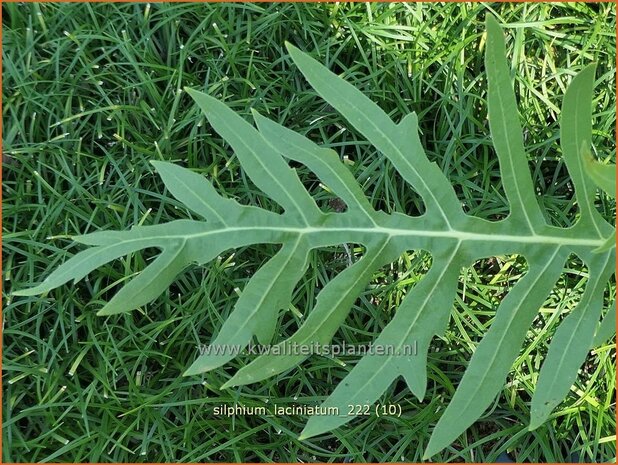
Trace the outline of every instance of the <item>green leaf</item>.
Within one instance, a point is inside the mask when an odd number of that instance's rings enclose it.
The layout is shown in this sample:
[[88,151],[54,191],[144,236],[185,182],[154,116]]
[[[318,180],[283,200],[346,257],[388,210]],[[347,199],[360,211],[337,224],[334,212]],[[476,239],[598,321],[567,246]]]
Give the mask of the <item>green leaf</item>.
[[170,193],[186,206],[207,220],[213,222],[218,222],[227,226],[233,218],[237,219],[241,215],[260,211],[255,207],[242,205],[231,199],[226,199],[220,196],[210,182],[202,176],[169,162],[154,161],[150,162],[156,169]]
[[601,253],[606,252],[616,247],[616,231],[614,231],[603,243],[602,245],[592,251],[595,253]]
[[593,344],[593,340],[603,305],[603,292],[609,278],[614,272],[615,259],[609,255],[591,254],[588,264],[590,274],[586,288],[580,302],[563,321],[557,330],[551,342],[548,353],[543,363],[531,405],[531,417],[530,430],[535,429],[547,420],[553,408],[557,406],[568,393],[577,375],[577,371],[584,361]]
[[304,164],[316,174],[320,179],[327,186],[344,201],[349,208],[365,214],[371,219],[371,214],[375,212],[355,179],[333,150],[320,147],[301,135],[274,122],[254,111],[253,115],[260,132],[265,138],[282,156]]
[[[581,151],[582,155],[578,159],[583,166],[583,170],[587,176],[586,178],[589,183],[593,183],[611,197],[616,199],[616,166],[613,164],[603,164],[595,160],[587,147],[584,144]],[[601,253],[606,252],[616,247],[616,231],[614,230],[606,239],[601,246],[593,250],[594,253]],[[589,203],[591,205],[590,209],[599,217],[600,216],[593,203],[594,193],[592,193]],[[604,234],[600,232],[601,236]]]
[[435,163],[431,163],[426,157],[418,136],[417,116],[413,113],[404,118],[400,124],[396,125],[383,110],[351,85],[339,78],[319,63],[290,44],[285,44],[294,62],[315,90],[338,111],[377,148],[389,159],[408,183],[419,192],[426,204],[427,209],[439,213],[446,225],[450,224],[452,216],[461,216],[460,204],[451,185]]
[[17,296],[30,296],[45,293],[66,283],[72,280],[75,283],[81,280],[89,273],[95,269],[115,259],[147,247],[148,241],[122,241],[123,234],[118,235],[119,242],[104,245],[84,251],[74,256],[68,260],[51,273],[42,283],[34,287],[14,292],[13,294]]
[[616,198],[616,165],[612,164],[603,164],[594,159],[589,151],[590,150],[582,149],[584,165],[586,173],[594,183],[608,195],[613,198]]
[[[497,396],[537,312],[547,298],[569,254],[576,254],[588,265],[589,277],[582,299],[558,327],[541,370],[532,405],[531,429],[541,424],[568,392],[591,346],[611,338],[616,313],[611,309],[599,326],[605,286],[612,275],[615,261],[615,229],[594,209],[595,185],[615,195],[615,167],[598,163],[589,157],[594,66],[586,68],[574,78],[565,95],[561,118],[561,146],[575,188],[580,214],[573,228],[560,228],[547,224],[540,209],[530,173],[501,28],[492,16],[487,18],[486,67],[487,71],[489,124],[511,213],[504,221],[489,221],[464,213],[451,183],[435,162],[429,161],[421,145],[416,114],[409,114],[397,124],[362,93],[303,52],[288,44],[289,54],[313,88],[393,164],[401,177],[423,197],[425,212],[420,218],[375,210],[348,169],[332,151],[254,112],[257,129],[219,100],[193,89],[186,89],[212,126],[231,146],[249,178],[264,193],[284,209],[281,214],[223,198],[205,177],[170,163],[152,162],[170,194],[206,221],[179,220],[160,225],[134,227],[128,231],[100,231],[73,238],[86,247],[50,273],[40,285],[13,293],[24,296],[40,294],[80,279],[110,261],[150,247],[160,250],[159,256],[125,286],[98,312],[110,316],[142,307],[158,297],[186,267],[210,263],[226,251],[256,244],[277,244],[280,250],[248,279],[235,306],[208,347],[186,370],[185,375],[201,374],[224,365],[255,339],[264,345],[277,338],[278,313],[290,308],[294,288],[304,275],[311,250],[348,243],[360,244],[366,248],[362,258],[334,277],[320,292],[315,305],[294,335],[274,346],[328,344],[372,279],[376,270],[411,250],[429,252],[433,262],[427,274],[410,289],[391,320],[373,342],[377,352],[366,354],[337,386],[323,406],[339,407],[340,416],[313,416],[300,436],[306,438],[338,428],[355,417],[347,415],[347,404],[373,404],[396,379],[403,376],[413,394],[423,400],[427,382],[427,352],[433,336],[442,334],[447,327],[461,267],[470,266],[478,258],[517,253],[526,259],[530,268],[499,305],[494,321],[477,348],[451,402],[436,425],[425,454],[425,459],[445,448],[479,417]],[[263,354],[238,371],[223,387],[254,383],[293,368],[308,356],[303,353],[281,355]],[[322,213],[286,160],[302,163],[348,205],[346,212]]]
[[540,225],[544,224],[543,216],[536,198],[523,141],[522,131],[508,65],[506,55],[505,41],[499,25],[493,16],[487,15],[487,31],[486,64],[488,87],[488,96],[487,100],[490,128],[494,146],[500,162],[500,169],[503,186],[510,204],[511,217],[526,224],[528,230],[532,232]]
[[592,347],[597,347],[603,344],[611,338],[615,337],[616,333],[616,302],[614,301],[612,305],[608,310],[605,316],[598,327],[595,336]]
[[437,424],[423,457],[428,458],[447,446],[477,420],[491,404],[500,391],[511,367],[519,352],[529,328],[563,268],[563,263],[566,258],[565,253],[558,248],[553,248],[537,255],[529,265],[529,270],[523,278],[519,280],[500,305],[490,329],[477,347],[452,400]]
[[370,246],[363,257],[336,277],[325,286],[318,296],[316,306],[296,333],[290,338],[278,344],[278,348],[272,348],[272,354],[261,355],[248,365],[237,372],[223,387],[242,385],[260,381],[280,373],[302,362],[308,355],[287,353],[284,349],[292,347],[309,346],[314,343],[327,344],[345,319],[351,308],[352,303],[363,290],[378,267],[394,260],[397,255],[389,254],[388,241],[382,240]]
[[604,221],[594,205],[596,189],[587,171],[586,161],[581,155],[582,150],[589,152],[589,148],[592,138],[592,102],[594,78],[596,67],[594,64],[588,66],[576,75],[568,88],[563,101],[561,119],[560,138],[564,159],[574,184],[577,201],[581,214],[580,223],[592,224],[597,233],[602,237],[600,226]]
[[[444,326],[443,318],[432,321],[431,316],[432,311],[439,311],[448,318],[459,272],[457,264],[460,247],[459,243],[454,243],[442,256],[435,258],[430,270],[424,278],[413,287],[393,319],[374,342],[374,347],[393,347],[392,353],[383,356],[378,352],[364,356],[322,405],[323,408],[334,407],[340,412],[340,416],[314,416],[310,418],[300,437],[307,438],[326,432],[350,421],[355,416],[347,415],[349,405],[372,405],[390,384],[400,375],[404,376],[409,384],[416,387],[416,393],[419,398],[423,397],[425,386],[424,372],[422,382],[415,379],[420,373],[416,369],[422,367],[424,371],[426,359],[427,341],[436,330],[436,326]],[[424,354],[420,357],[412,351],[417,338],[423,338],[418,345],[423,345]]]
[[204,113],[215,130],[230,143],[247,173],[256,186],[278,203],[287,211],[297,213],[308,225],[312,216],[319,215],[319,210],[305,189],[295,173],[276,152],[272,151],[257,130],[221,102],[214,98],[190,88],[186,88],[187,93],[192,97]]
[[[286,308],[290,305],[291,295],[294,287],[306,269],[308,248],[303,240],[299,238],[293,244],[287,244],[270,260],[256,272],[243,291],[233,311],[227,319],[220,332],[211,345],[235,345],[239,347],[246,347],[255,333],[262,344],[266,344],[271,340],[274,330],[278,310]],[[202,373],[218,367],[235,357],[237,353],[230,352],[214,352],[202,355],[184,372],[185,376]]]
[[182,255],[185,253],[184,242],[175,249],[167,249],[155,259],[153,263],[150,265],[128,284],[123,287],[97,314],[101,316],[121,313],[135,309],[150,302],[159,296],[166,288],[170,286],[177,276],[187,265],[187,259]]

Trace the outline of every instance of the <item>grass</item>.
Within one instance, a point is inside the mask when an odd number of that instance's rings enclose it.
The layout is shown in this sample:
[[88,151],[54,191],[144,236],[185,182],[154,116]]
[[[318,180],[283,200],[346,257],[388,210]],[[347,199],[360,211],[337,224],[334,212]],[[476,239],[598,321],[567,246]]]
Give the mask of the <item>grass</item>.
[[[598,62],[593,144],[599,158],[615,160],[615,4],[420,4],[180,4],[11,3],[3,5],[3,270],[4,274],[3,455],[4,462],[278,462],[419,462],[431,430],[451,396],[476,345],[492,321],[496,306],[526,266],[521,256],[484,259],[464,272],[449,327],[443,338],[434,340],[429,358],[429,386],[425,403],[416,402],[402,382],[392,385],[380,403],[401,405],[402,416],[359,419],[327,435],[302,442],[296,439],[306,419],[298,416],[214,416],[213,407],[238,403],[248,406],[314,404],[324,399],[356,359],[311,357],[302,367],[256,385],[228,390],[218,389],[246,360],[240,359],[202,377],[179,377],[197,354],[196,344],[207,343],[231,310],[248,277],[273,254],[273,247],[249,247],[229,253],[208,266],[188,270],[156,303],[129,315],[103,318],[94,315],[118,285],[145,266],[149,254],[137,254],[104,267],[76,285],[60,288],[41,298],[12,298],[9,293],[39,280],[77,249],[67,236],[103,229],[126,229],[135,224],[154,224],[192,215],[169,196],[148,162],[152,159],[170,159],[209,177],[222,194],[269,208],[278,208],[247,180],[230,148],[211,130],[182,87],[203,88],[249,118],[251,107],[341,153],[376,208],[418,215],[424,207],[389,164],[312,91],[283,51],[286,40],[311,53],[354,84],[395,118],[417,110],[427,153],[450,177],[468,211],[495,220],[508,212],[486,123],[483,22],[486,11],[510,23],[508,45],[533,176],[549,221],[566,227],[577,217],[572,188],[557,145],[559,109],[566,86],[574,74],[592,61]],[[494,406],[455,443],[432,460],[492,462],[506,452],[518,462],[615,461],[615,347],[609,343],[592,351],[568,399],[556,410],[548,424],[528,433],[529,404],[540,366],[555,327],[578,300],[586,281],[586,268],[573,256],[529,333],[527,342]],[[406,290],[423,276],[429,257],[413,251],[375,275],[334,342],[367,343],[385,326]],[[279,318],[278,338],[288,337],[313,305],[317,291],[348,264],[345,248],[315,251],[307,273],[294,292],[294,307]],[[301,179],[323,207],[334,198],[300,165]],[[614,203],[600,196],[597,206],[610,219]],[[353,257],[363,251],[350,244]]]

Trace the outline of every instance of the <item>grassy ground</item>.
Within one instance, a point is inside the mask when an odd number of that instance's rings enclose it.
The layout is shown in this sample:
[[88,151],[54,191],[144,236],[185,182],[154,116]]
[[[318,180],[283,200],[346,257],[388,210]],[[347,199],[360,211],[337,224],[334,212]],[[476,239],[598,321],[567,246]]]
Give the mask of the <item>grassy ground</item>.
[[[244,203],[273,206],[246,178],[233,154],[204,121],[182,86],[206,89],[246,116],[252,107],[340,152],[377,208],[416,214],[423,206],[387,162],[313,92],[287,58],[283,46],[285,39],[310,52],[350,81],[397,119],[413,110],[418,112],[428,154],[450,176],[469,212],[488,218],[500,218],[507,209],[487,128],[483,66],[483,19],[488,10],[510,24],[508,44],[534,178],[549,219],[560,226],[573,223],[576,211],[571,187],[557,147],[559,107],[566,86],[576,71],[593,61],[598,62],[593,146],[602,158],[615,158],[615,6],[611,4],[103,4],[3,4],[3,269],[4,273],[3,460],[67,462],[278,461],[419,461],[430,433],[505,292],[525,268],[521,257],[502,257],[481,261],[463,273],[450,325],[444,339],[436,339],[429,360],[428,400],[419,404],[402,383],[391,386],[380,402],[401,404],[402,418],[359,419],[325,436],[301,442],[296,439],[306,419],[298,417],[213,416],[213,407],[238,401],[248,405],[314,403],[326,397],[354,360],[311,357],[302,367],[258,385],[222,391],[218,388],[244,361],[238,360],[200,378],[179,376],[221,324],[250,275],[275,249],[249,246],[208,266],[187,271],[157,303],[126,316],[96,318],[95,312],[125,277],[144,267],[148,256],[138,254],[98,270],[76,286],[65,286],[41,298],[10,298],[7,293],[36,281],[78,249],[66,236],[102,229],[126,229],[135,224],[154,224],[191,215],[168,195],[147,161],[169,159],[209,176],[221,192]],[[530,331],[527,344],[492,409],[434,461],[494,461],[505,451],[518,461],[615,461],[615,349],[610,343],[593,351],[570,395],[543,427],[528,433],[529,403],[541,362],[556,324],[578,300],[586,280],[586,269],[574,256]],[[390,318],[394,305],[423,274],[426,257],[413,251],[377,275],[336,337],[336,342],[370,342]],[[279,338],[289,336],[321,287],[347,264],[344,248],[316,251],[308,272],[295,291],[294,309],[280,317]],[[301,168],[301,176],[323,206],[332,198]],[[613,205],[601,198],[598,206],[611,219]]]

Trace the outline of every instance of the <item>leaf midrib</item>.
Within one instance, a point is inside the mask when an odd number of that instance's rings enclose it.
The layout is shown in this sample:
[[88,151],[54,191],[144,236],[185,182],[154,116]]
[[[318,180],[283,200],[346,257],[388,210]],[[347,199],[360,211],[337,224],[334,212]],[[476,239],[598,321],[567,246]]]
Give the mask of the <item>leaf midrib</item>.
[[[328,233],[355,234],[372,234],[388,236],[389,238],[398,237],[422,237],[452,239],[460,241],[487,242],[491,243],[500,242],[534,244],[548,244],[560,246],[570,246],[599,247],[604,243],[605,239],[588,239],[557,236],[542,234],[516,235],[489,233],[479,233],[454,229],[446,230],[417,229],[405,228],[391,228],[382,226],[376,227],[330,227],[326,226],[314,227],[310,226],[304,227],[249,226],[236,226],[215,230],[208,230],[201,233],[149,236],[145,236],[119,241],[125,243],[137,241],[155,241],[160,240],[164,243],[173,239],[187,240],[206,237],[210,235],[246,232],[260,232],[269,231],[283,233],[291,233],[301,236],[316,234],[321,235]],[[341,242],[346,242],[343,238]]]

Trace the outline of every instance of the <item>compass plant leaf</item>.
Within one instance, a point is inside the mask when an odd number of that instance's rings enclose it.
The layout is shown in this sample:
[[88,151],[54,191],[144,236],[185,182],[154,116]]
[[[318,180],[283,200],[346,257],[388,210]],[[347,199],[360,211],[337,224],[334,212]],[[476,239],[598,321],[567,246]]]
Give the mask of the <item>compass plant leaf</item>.
[[[302,319],[296,333],[270,348],[299,347],[329,344],[378,270],[411,250],[424,251],[432,257],[428,272],[409,288],[391,320],[375,338],[373,346],[386,348],[386,353],[367,353],[351,368],[322,406],[339,408],[339,415],[311,417],[300,436],[307,438],[333,430],[353,419],[347,406],[374,404],[395,380],[403,378],[414,395],[423,400],[427,383],[427,355],[433,337],[442,335],[447,328],[462,269],[483,258],[514,253],[525,258],[527,269],[497,307],[493,321],[474,353],[454,395],[434,429],[425,453],[427,459],[446,448],[484,413],[499,394],[534,319],[554,287],[569,256],[576,255],[588,266],[587,282],[580,303],[568,313],[553,335],[532,402],[531,430],[543,423],[568,393],[590,349],[611,337],[616,307],[604,312],[604,290],[614,273],[615,248],[610,242],[616,230],[594,207],[598,187],[615,196],[615,166],[599,164],[589,156],[592,139],[592,105],[595,65],[589,65],[573,78],[562,103],[560,146],[573,184],[579,213],[573,227],[554,227],[546,221],[533,184],[521,124],[507,60],[504,35],[498,21],[488,15],[485,59],[489,126],[509,207],[508,217],[494,222],[465,213],[448,176],[426,156],[420,141],[417,115],[412,113],[397,122],[361,92],[294,45],[286,44],[291,59],[315,91],[391,163],[405,182],[423,198],[424,213],[417,217],[375,210],[350,170],[333,151],[253,111],[255,126],[215,98],[197,90],[185,89],[216,131],[229,143],[245,172],[258,189],[283,208],[283,213],[246,205],[222,197],[205,176],[168,162],[152,162],[168,192],[197,216],[198,220],[178,220],[165,224],[135,227],[127,231],[100,231],[73,238],[86,247],[51,272],[39,285],[13,293],[24,296],[40,294],[81,279],[105,263],[145,249],[159,249],[159,256],[127,282],[98,314],[114,315],[146,306],[160,295],[188,266],[208,264],[225,252],[250,245],[273,244],[279,248],[247,281],[233,309],[199,357],[186,361],[186,376],[198,375],[225,365],[255,340],[266,345],[279,338],[276,331],[279,314],[292,306],[293,291],[306,271],[313,250],[345,244],[360,244],[361,256],[323,286],[311,311]],[[311,354],[274,351],[259,354],[230,378],[222,388],[259,382],[296,367]],[[325,213],[318,206],[288,161],[302,164],[346,204],[345,211]]]

